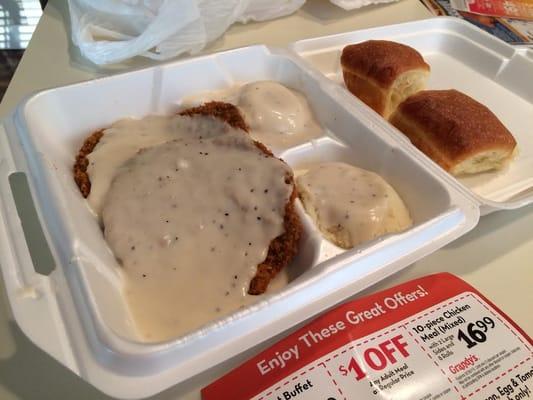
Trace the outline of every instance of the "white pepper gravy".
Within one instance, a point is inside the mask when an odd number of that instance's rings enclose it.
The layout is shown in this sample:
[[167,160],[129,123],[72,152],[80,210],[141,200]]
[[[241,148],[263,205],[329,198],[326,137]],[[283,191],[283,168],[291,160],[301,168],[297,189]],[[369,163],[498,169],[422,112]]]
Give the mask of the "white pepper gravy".
[[378,174],[341,162],[329,162],[311,166],[308,170],[297,178],[297,185],[306,210],[313,218],[319,228],[327,238],[337,237],[336,244],[345,248],[349,248],[366,241],[374,239],[387,233],[397,232],[407,229],[413,224],[408,210],[396,191]]
[[265,258],[271,241],[282,233],[285,208],[293,189],[292,184],[286,182],[286,176],[292,175],[291,169],[282,161],[264,154],[246,133],[227,127],[225,133],[208,138],[198,136],[157,145],[140,152],[118,168],[103,205],[102,214],[106,240],[122,265],[125,277],[125,293],[134,320],[142,337],[148,341],[162,341],[187,333],[214,319],[225,315],[257,300],[261,297],[246,294],[257,267]]
[[257,81],[220,90],[206,92],[187,97],[183,101],[183,106],[197,105],[209,101],[216,100],[231,103],[238,107],[243,114],[246,122],[249,126],[251,136],[262,143],[275,149],[285,149],[311,140],[321,135],[323,131],[315,119],[308,103],[304,96],[299,92],[274,81]]

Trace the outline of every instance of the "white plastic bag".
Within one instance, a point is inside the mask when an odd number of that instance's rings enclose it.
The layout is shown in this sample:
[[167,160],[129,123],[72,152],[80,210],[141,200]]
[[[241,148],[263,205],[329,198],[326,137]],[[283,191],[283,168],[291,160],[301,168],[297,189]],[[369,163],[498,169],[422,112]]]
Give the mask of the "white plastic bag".
[[138,55],[154,59],[163,60],[184,53],[194,54],[202,49],[206,44],[220,36],[235,22],[247,22],[251,20],[266,20],[290,14],[299,8],[306,0],[68,0],[72,29],[73,42],[80,50],[82,55],[94,63],[100,65],[119,62]]
[[329,0],[335,5],[346,10],[351,10],[360,8],[368,5],[375,4],[390,3],[399,0]]

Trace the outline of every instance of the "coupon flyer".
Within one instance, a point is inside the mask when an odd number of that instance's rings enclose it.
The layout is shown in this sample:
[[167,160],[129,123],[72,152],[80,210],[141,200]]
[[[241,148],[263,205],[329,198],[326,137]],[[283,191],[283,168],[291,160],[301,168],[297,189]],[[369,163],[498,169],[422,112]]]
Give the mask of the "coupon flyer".
[[533,398],[533,355],[531,338],[479,292],[461,279],[447,272],[421,278],[363,298],[343,304],[319,317],[248,361],[202,390],[202,399],[210,400],[223,398],[265,400],[315,399],[334,400],[354,399],[363,400],[399,399],[412,400],[460,399],[522,399]]
[[441,16],[450,16],[463,19],[502,40],[512,45],[525,46],[529,46],[533,45],[533,21],[530,21],[521,19],[482,15],[454,8],[449,0],[420,0],[434,15]]
[[458,10],[481,15],[485,15],[497,17],[503,17],[528,20],[533,21],[533,0],[462,0],[450,0],[452,7]]

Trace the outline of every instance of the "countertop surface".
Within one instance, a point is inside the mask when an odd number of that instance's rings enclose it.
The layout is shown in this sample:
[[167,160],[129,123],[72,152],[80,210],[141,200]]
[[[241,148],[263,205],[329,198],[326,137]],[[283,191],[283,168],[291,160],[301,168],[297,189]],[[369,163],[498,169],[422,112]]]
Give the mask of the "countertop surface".
[[[374,292],[431,273],[447,271],[457,275],[470,283],[496,304],[531,336],[533,331],[533,207],[529,206],[518,210],[497,212],[483,217],[474,230],[438,251],[357,295]],[[426,18],[432,15],[416,0],[408,0],[346,12],[322,0],[309,0],[296,14],[274,21],[232,26],[226,34],[204,50],[205,53],[260,43],[272,45],[283,45],[299,39]],[[117,68],[103,69],[88,65],[69,41],[69,24],[66,1],[52,0],[48,5],[0,106],[0,116],[5,117],[22,98],[35,91],[152,65],[153,61],[137,60]],[[17,326],[11,314],[2,284],[0,284],[0,400],[55,399],[105,399],[109,398],[58,363],[30,342]],[[267,344],[263,344],[201,374],[158,395],[153,399],[200,399],[199,389],[255,353]]]

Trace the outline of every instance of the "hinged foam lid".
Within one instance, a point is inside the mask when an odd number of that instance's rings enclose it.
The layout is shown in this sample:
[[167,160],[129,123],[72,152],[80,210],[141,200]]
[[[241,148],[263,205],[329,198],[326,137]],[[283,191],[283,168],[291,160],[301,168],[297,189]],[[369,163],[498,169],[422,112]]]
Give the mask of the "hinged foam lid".
[[[431,67],[428,89],[456,89],[465,93],[489,107],[512,133],[518,144],[518,153],[507,168],[500,171],[484,173],[455,179],[439,168],[439,174],[449,181],[467,191],[481,207],[482,214],[501,209],[512,209],[522,207],[533,201],[533,138],[530,131],[533,118],[533,60],[527,57],[524,51],[511,46],[465,21],[449,17],[440,17],[421,21],[369,29],[304,40],[294,43],[290,48],[316,70],[344,89],[342,74],[339,61],[342,50],[346,45],[372,39],[385,39],[405,44],[419,51]],[[342,90],[344,100],[358,104],[368,118],[372,120],[391,135],[411,145],[403,135],[358,99],[346,90]],[[427,159],[421,152],[411,146],[414,152]]]

